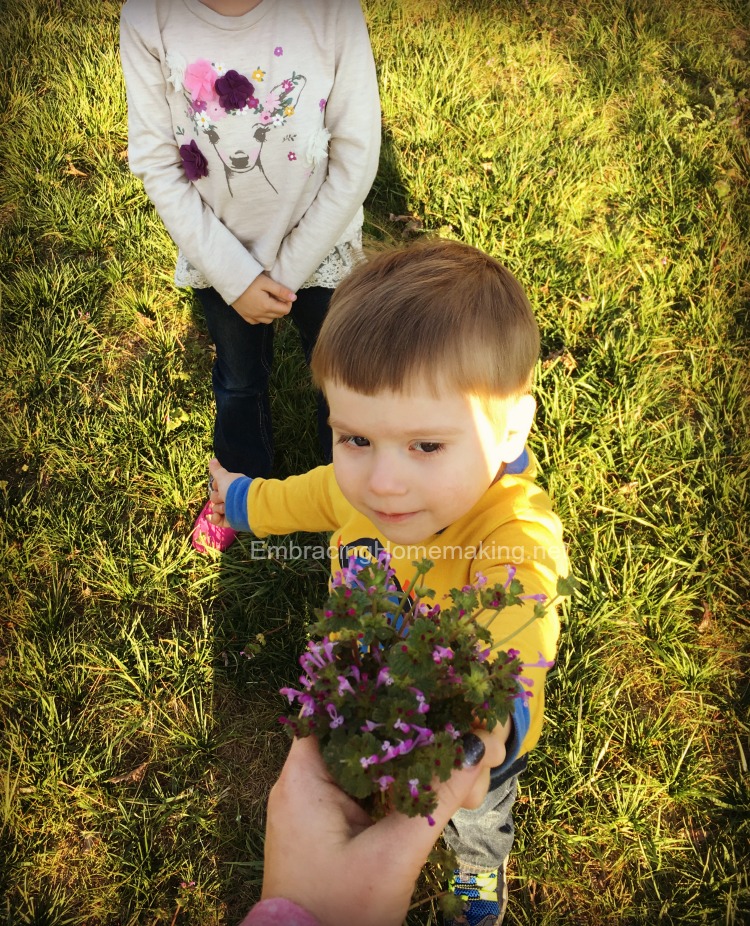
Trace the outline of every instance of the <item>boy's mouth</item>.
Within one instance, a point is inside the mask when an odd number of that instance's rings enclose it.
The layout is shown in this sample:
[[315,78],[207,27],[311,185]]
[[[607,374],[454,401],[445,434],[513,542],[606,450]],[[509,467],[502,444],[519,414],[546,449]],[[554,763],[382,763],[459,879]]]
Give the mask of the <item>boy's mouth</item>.
[[374,512],[378,519],[386,523],[396,524],[407,520],[413,517],[419,513],[418,511],[405,512],[399,513],[392,513],[377,511]]

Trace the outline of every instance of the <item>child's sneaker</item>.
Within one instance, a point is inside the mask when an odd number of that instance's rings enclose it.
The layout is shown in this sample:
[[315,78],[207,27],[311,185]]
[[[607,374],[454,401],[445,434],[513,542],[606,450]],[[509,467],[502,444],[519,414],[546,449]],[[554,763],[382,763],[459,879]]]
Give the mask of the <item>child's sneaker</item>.
[[237,537],[237,532],[231,528],[217,526],[208,521],[207,515],[211,513],[211,504],[209,500],[204,506],[194,524],[192,535],[192,545],[199,553],[205,553],[209,550],[214,550],[218,552],[224,552],[230,547]]
[[456,870],[449,882],[448,890],[460,897],[466,902],[463,914],[457,918],[444,920],[444,926],[498,926],[502,923],[507,903],[508,894],[505,873],[505,862],[501,868],[493,872],[478,873]]

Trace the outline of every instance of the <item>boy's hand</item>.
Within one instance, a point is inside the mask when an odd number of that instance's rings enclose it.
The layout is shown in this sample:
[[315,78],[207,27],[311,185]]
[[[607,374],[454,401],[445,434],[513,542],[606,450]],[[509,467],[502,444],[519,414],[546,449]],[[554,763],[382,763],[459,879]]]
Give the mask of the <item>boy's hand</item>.
[[232,305],[241,317],[250,324],[271,323],[274,319],[288,314],[297,296],[286,287],[276,282],[264,271],[259,275]]
[[231,473],[221,466],[217,459],[213,458],[209,464],[211,490],[209,496],[213,512],[206,517],[209,522],[220,527],[230,527],[225,517],[225,504],[227,492],[232,482],[244,474]]
[[510,735],[512,722],[510,716],[503,725],[497,724],[491,732],[481,728],[476,728],[471,731],[482,740],[485,746],[485,753],[480,766],[481,770],[480,775],[468,795],[461,804],[464,809],[475,809],[481,805],[488,793],[490,782],[490,770],[502,764],[506,757],[506,744]]

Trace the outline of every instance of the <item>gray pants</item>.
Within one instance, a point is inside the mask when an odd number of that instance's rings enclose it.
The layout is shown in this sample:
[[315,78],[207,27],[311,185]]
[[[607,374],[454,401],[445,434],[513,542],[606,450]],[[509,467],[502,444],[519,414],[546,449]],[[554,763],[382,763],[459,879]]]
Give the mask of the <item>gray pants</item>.
[[491,871],[500,868],[510,852],[514,839],[512,809],[517,793],[518,775],[526,769],[526,756],[514,762],[498,780],[491,779],[490,789],[483,803],[474,810],[462,809],[456,812],[446,827],[443,835],[447,844],[457,857],[459,869],[475,873]]

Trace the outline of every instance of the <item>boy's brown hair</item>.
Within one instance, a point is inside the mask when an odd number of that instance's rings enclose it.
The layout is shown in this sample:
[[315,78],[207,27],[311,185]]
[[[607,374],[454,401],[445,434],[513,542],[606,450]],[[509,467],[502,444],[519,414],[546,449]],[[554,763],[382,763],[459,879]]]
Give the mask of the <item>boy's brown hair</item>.
[[434,240],[384,252],[359,265],[336,289],[314,350],[311,365],[314,382],[322,389],[328,380],[369,396],[382,391],[407,392],[417,381],[426,383],[435,394],[446,388],[483,397],[515,397],[528,392],[539,351],[539,330],[528,300],[516,278],[497,260],[466,244],[444,239]]

